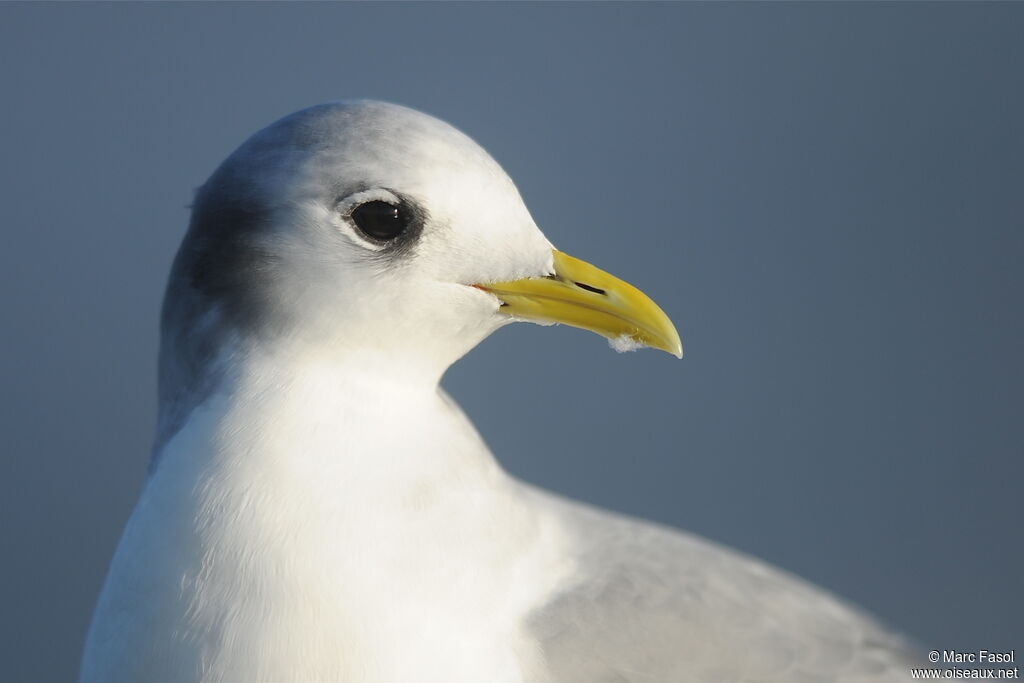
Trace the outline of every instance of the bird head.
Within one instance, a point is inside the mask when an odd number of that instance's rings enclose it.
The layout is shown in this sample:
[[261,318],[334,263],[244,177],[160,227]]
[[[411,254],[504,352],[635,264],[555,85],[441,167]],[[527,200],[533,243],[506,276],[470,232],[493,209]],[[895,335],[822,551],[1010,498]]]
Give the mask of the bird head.
[[162,393],[173,392],[232,339],[335,355],[439,376],[452,363],[500,326],[516,320],[566,324],[590,330],[624,344],[651,346],[681,356],[682,346],[670,319],[642,292],[597,268],[555,249],[536,225],[510,178],[480,146],[446,123],[408,108],[380,102],[361,101],[314,106],[286,117],[252,136],[235,151],[197,192],[191,223],[174,265],[164,305],[161,374]]

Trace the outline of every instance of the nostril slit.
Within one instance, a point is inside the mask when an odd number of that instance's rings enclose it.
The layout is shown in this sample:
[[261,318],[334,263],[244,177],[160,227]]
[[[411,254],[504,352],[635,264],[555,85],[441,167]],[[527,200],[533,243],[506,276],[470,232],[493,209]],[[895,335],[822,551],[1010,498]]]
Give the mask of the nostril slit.
[[606,291],[602,289],[588,285],[584,283],[574,281],[575,285],[585,290],[598,294],[602,295],[606,295]]

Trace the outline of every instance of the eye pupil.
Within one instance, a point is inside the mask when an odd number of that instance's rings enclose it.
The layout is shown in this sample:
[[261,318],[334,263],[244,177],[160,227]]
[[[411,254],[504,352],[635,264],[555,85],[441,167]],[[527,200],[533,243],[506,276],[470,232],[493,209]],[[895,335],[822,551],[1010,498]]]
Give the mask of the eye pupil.
[[360,205],[350,212],[352,219],[358,229],[369,237],[378,240],[390,240],[395,238],[405,231],[409,221],[408,213],[401,206],[392,204],[385,201],[375,200]]

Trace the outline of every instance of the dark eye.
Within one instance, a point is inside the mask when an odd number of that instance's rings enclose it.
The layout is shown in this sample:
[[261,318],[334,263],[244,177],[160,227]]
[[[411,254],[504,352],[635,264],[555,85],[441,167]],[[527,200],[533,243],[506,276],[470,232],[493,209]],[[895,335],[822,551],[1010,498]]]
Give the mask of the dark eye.
[[352,210],[351,217],[358,229],[366,235],[376,240],[388,241],[394,239],[405,231],[409,223],[409,214],[403,207],[380,200],[365,202]]

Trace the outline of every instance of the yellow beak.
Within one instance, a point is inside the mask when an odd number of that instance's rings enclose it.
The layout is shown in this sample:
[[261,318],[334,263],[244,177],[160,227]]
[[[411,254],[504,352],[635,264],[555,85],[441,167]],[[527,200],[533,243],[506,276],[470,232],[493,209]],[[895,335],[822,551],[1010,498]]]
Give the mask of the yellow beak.
[[663,350],[681,359],[683,351],[679,335],[667,315],[647,296],[637,288],[588,263],[559,251],[553,250],[555,274],[547,277],[474,285],[497,297],[503,304],[498,312],[523,320],[564,324],[592,331],[613,340],[617,347],[641,345]]

